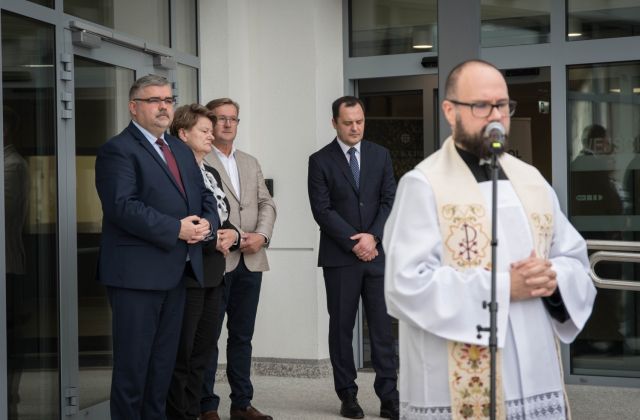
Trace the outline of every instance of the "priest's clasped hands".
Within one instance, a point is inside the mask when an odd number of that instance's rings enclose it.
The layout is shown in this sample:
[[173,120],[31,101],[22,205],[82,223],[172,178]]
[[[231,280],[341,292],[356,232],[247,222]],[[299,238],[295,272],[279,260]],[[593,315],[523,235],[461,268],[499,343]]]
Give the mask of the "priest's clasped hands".
[[550,261],[546,259],[538,257],[533,250],[528,258],[512,263],[510,271],[511,283],[511,291],[510,295],[512,301],[551,296],[555,291],[557,287],[556,272],[552,269],[552,265]]

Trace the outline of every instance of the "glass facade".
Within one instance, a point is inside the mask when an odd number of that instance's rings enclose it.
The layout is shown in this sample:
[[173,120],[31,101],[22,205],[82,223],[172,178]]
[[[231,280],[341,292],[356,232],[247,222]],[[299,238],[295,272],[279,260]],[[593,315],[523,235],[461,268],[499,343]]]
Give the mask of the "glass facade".
[[54,6],[54,0],[28,0],[28,1],[45,6],[51,8],[55,7]]
[[[569,206],[570,220],[586,239],[622,241],[640,241],[640,62],[571,66],[568,70],[568,148],[570,160]],[[627,291],[600,289],[592,315],[586,327],[572,346],[572,373],[622,377],[640,377],[640,366],[632,362],[640,356],[640,294]],[[634,263],[604,263],[597,264],[596,273],[605,279],[637,281],[640,273]]]
[[57,187],[55,34],[53,26],[2,11],[2,66],[4,174],[4,206],[6,313],[9,420],[36,418],[59,419],[59,329],[57,321],[59,308],[58,291],[58,240]]
[[175,0],[176,20],[176,49],[182,52],[194,55],[198,55],[198,48],[197,37],[198,31],[197,18],[197,7],[196,0]]
[[[4,218],[0,233],[5,252],[0,272],[5,278],[6,305],[0,305],[6,316],[6,324],[0,326],[0,332],[6,334],[7,348],[0,350],[7,363],[7,412],[0,408],[0,419],[15,420],[78,418],[97,419],[108,418],[112,357],[110,309],[104,287],[96,282],[96,266],[102,218],[101,208],[95,189],[94,165],[97,148],[129,123],[128,91],[136,76],[152,73],[166,76],[180,88],[183,98],[191,102],[198,99],[197,12],[195,0],[178,1],[174,6],[176,29],[171,31],[168,0],[129,2],[118,0],[103,0],[92,2],[69,0],[57,3],[67,14],[112,28],[117,32],[141,38],[149,43],[169,46],[172,32],[180,49],[168,50],[180,66],[176,71],[154,65],[154,55],[134,45],[125,46],[104,37],[101,44],[93,49],[75,46],[69,32],[69,17],[53,9],[54,1],[33,1],[50,9],[35,7],[27,2],[11,2],[1,14],[4,190],[0,203],[4,208]],[[75,209],[75,220],[67,213]],[[47,19],[47,24],[34,18]]]
[[351,0],[349,4],[350,30],[350,56],[355,57],[411,53],[416,52],[433,52],[437,50],[437,0],[426,0],[419,2],[398,2],[391,0]]
[[534,2],[525,2],[509,0],[481,0],[481,41],[483,47],[490,47],[548,43],[550,31],[550,0],[542,0]]
[[177,70],[177,85],[179,89],[177,93],[178,99],[178,104],[182,105],[194,103],[198,102],[198,73],[197,69],[189,66],[179,64]]
[[640,5],[637,1],[617,0],[594,0],[590,1],[576,0],[567,0],[567,29],[566,36],[568,40],[579,40],[636,36],[640,35]]
[[[134,1],[124,0],[97,0],[88,2],[84,0],[64,0],[64,12],[71,15],[129,34],[160,45],[170,46],[170,17],[168,0],[138,0]],[[153,22],[153,24],[144,25],[140,22]]]
[[[585,238],[595,241],[627,241],[636,246],[640,240],[640,223],[635,210],[640,209],[640,162],[640,64],[636,60],[637,41],[640,3],[621,0],[567,1],[563,3],[548,1],[481,0],[479,17],[481,24],[477,54],[472,48],[468,53],[490,61],[503,71],[509,87],[510,96],[518,102],[518,109],[512,119],[509,152],[536,166],[556,190],[560,203],[572,222]],[[386,92],[360,89],[376,80],[397,79],[394,83],[433,74],[428,62],[424,70],[417,65],[410,48],[391,48],[400,45],[394,30],[433,21],[424,20],[424,4],[353,0],[348,2],[350,15],[345,31],[349,31],[349,56],[345,58],[344,72],[362,98],[369,101],[376,97],[388,108],[395,102]],[[572,383],[638,385],[640,341],[639,293],[635,291],[599,288],[592,317],[574,344],[564,348],[567,382]],[[604,260],[596,265],[594,275],[605,279],[637,282],[640,277],[636,263]],[[438,114],[437,91],[422,90],[425,98],[434,97],[433,114],[423,105],[423,120],[435,118],[422,129],[426,135],[433,127],[438,132]],[[435,63],[461,59],[454,51],[455,46],[445,50],[442,45]],[[396,10],[408,10],[415,8],[412,18],[423,20],[419,23],[408,18],[395,26],[389,22],[398,22]],[[365,322],[360,327],[363,361],[368,361],[367,328]],[[445,0],[437,2],[447,15],[456,14]],[[457,25],[453,22],[437,22],[442,32]],[[377,127],[380,136],[394,138],[384,127]],[[599,42],[566,43],[576,40],[593,40]],[[368,123],[368,130],[375,128],[378,121],[372,124]],[[512,48],[495,48],[519,46],[516,54]],[[376,137],[376,133],[367,132],[367,137]],[[436,144],[443,139],[437,134]],[[389,54],[405,54],[393,58]],[[432,4],[433,17],[437,6]],[[551,35],[561,33],[560,39]],[[425,156],[431,152],[425,147]]]

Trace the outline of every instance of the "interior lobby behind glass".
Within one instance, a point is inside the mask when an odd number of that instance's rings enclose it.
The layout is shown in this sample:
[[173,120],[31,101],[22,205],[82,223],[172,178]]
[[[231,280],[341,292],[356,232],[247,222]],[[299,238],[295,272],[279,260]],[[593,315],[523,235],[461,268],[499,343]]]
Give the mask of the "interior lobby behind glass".
[[[568,87],[567,106],[569,159],[569,206],[570,220],[586,239],[621,241],[639,241],[640,235],[640,62],[599,64],[572,67],[567,70]],[[630,291],[604,289],[599,288],[591,319],[571,348],[573,374],[627,377],[640,377],[640,300],[638,294]],[[638,268],[636,264],[621,262],[601,262],[596,267],[596,274],[606,279],[638,281]]]
[[5,218],[4,223],[6,271],[8,395],[9,420],[44,419],[57,419],[59,414],[59,360],[57,243],[58,239],[57,211],[56,128],[56,76],[54,66],[54,27],[2,11],[2,39],[4,188]]
[[571,41],[590,39],[636,36],[640,35],[640,5],[637,1],[619,0],[567,0],[567,39]]

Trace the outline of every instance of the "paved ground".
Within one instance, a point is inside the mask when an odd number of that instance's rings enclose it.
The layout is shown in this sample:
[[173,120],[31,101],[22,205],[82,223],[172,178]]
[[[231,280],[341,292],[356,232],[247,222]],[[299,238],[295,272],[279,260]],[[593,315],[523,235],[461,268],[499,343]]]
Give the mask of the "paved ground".
[[[263,412],[271,415],[277,420],[301,420],[342,419],[339,415],[339,401],[334,392],[331,378],[309,379],[262,376],[253,376],[255,394],[253,405]],[[568,392],[574,420],[640,420],[640,389],[584,386],[568,386]],[[373,391],[374,373],[360,371],[358,381],[360,389],[358,397],[367,419],[379,419],[379,403]],[[229,388],[227,383],[221,383],[217,385],[218,394],[222,397],[220,412],[222,420],[229,420]]]

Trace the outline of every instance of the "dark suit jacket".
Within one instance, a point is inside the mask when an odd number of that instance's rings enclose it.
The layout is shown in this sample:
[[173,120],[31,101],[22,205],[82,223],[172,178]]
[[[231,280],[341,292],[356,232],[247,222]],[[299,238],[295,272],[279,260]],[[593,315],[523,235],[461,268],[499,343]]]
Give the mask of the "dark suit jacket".
[[[211,240],[203,245],[204,281],[203,287],[216,287],[220,285],[224,277],[226,261],[224,255],[216,249],[216,240]],[[212,167],[205,164],[205,169],[213,175],[220,188],[223,189],[220,175],[217,170]],[[227,219],[219,228],[226,229],[233,229],[240,235],[239,230]],[[190,278],[186,283],[187,287],[200,287],[200,285]],[[230,248],[231,251],[238,249],[240,244],[239,242]],[[224,201],[228,209],[230,209],[228,200],[225,195]]]
[[175,137],[165,134],[165,139],[176,159],[187,197],[182,195],[166,164],[154,148],[134,124],[130,123],[128,127],[99,148],[96,163],[96,187],[102,204],[103,222],[98,268],[98,280],[105,285],[124,288],[154,290],[172,290],[181,280],[188,254],[193,271],[199,283],[203,284],[202,244],[189,245],[178,237],[180,229],[180,219],[190,215],[198,215],[208,220],[214,233],[219,224],[214,197],[205,187],[200,170],[191,149]]
[[[335,138],[331,143],[309,157],[308,190],[312,213],[321,230],[318,265],[322,267],[335,267],[351,265],[360,261],[351,250],[357,242],[348,238],[358,233],[369,233],[381,240],[384,226],[394,201],[396,187],[390,155],[387,149],[374,143],[363,140],[361,145],[360,188],[357,189],[347,160]],[[379,254],[372,262],[384,262],[384,254],[380,242],[377,249]]]

